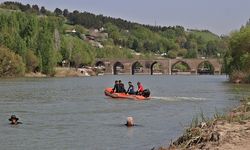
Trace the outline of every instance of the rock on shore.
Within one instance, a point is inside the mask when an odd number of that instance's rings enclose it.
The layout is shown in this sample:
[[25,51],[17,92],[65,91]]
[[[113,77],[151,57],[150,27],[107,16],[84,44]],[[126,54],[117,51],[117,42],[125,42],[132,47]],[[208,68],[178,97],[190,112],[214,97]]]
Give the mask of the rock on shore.
[[[95,76],[96,74],[96,72],[91,69],[81,68],[76,69],[76,68],[57,67],[56,69],[55,67],[55,75],[54,73],[53,77],[78,77],[91,76]],[[42,77],[40,78],[45,77],[50,77],[45,74],[40,73],[40,72],[35,73],[33,72],[29,72],[31,73],[27,73],[26,72],[25,77],[39,77],[37,78]]]
[[88,76],[92,76],[96,75],[94,71],[91,69],[81,68],[75,69],[77,68],[58,68],[60,67],[56,68],[56,72],[54,76],[57,77],[77,77]]

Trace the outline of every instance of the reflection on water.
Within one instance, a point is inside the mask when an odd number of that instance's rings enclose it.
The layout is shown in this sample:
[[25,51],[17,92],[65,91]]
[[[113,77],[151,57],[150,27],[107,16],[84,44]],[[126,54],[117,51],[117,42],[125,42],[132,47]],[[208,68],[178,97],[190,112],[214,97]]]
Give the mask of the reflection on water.
[[[8,79],[0,80],[0,149],[23,149],[28,150],[39,149],[86,149],[111,150],[122,149],[126,150],[131,149],[150,149],[155,146],[167,144],[170,140],[175,138],[183,132],[183,126],[188,125],[194,115],[198,113],[202,110],[207,116],[212,116],[216,109],[224,111],[238,104],[240,98],[250,93],[249,85],[232,85],[226,82],[226,76],[150,76],[138,75],[140,76],[111,76],[76,78],[64,78],[18,79]],[[140,80],[146,88],[150,88],[152,95],[152,99],[147,101],[115,100],[104,96],[103,91],[105,87],[111,87],[115,79],[121,79],[125,82],[131,81],[135,83]],[[8,125],[8,119],[11,114],[16,114],[24,124],[16,127]],[[129,129],[121,124],[125,123],[127,116],[133,116],[135,123],[139,125]]]

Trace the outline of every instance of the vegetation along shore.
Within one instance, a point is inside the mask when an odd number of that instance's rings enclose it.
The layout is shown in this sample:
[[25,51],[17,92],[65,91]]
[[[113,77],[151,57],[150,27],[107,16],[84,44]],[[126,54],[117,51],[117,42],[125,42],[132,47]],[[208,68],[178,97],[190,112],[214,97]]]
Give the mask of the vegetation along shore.
[[[4,2],[0,4],[0,77],[69,77],[89,76],[98,75],[98,70],[92,67],[97,59],[140,59],[167,58],[171,59],[178,58],[215,58],[223,60],[223,72],[229,75],[229,81],[235,83],[250,83],[250,20],[238,30],[233,32],[229,35],[217,35],[207,30],[202,30],[186,29],[180,25],[165,27],[167,26],[154,26],[141,24],[115,18],[92,14],[87,12],[79,12],[77,9],[70,13],[67,8],[63,10],[56,8],[53,12],[48,10],[44,6],[32,5],[26,5],[16,2]],[[229,149],[250,150],[250,98],[244,98],[240,106],[234,109],[228,114],[215,114],[213,119],[208,119],[202,113],[200,118],[195,118],[190,126],[183,135],[173,142],[166,148],[162,147],[158,150],[199,149],[218,149],[225,150]]]
[[48,10],[44,6],[32,5],[26,5],[16,2],[3,2],[0,6],[0,38],[1,64],[0,77],[9,77],[22,76],[26,73],[31,76],[38,72],[47,76],[55,76],[57,67],[81,68],[84,66],[92,66],[98,58],[112,59],[116,58],[121,59],[123,58],[128,59],[147,59],[156,57],[169,58],[213,58],[224,59],[224,67],[223,72],[230,73],[230,79],[234,82],[249,82],[249,69],[243,67],[243,64],[249,64],[249,46],[246,41],[249,39],[249,22],[238,31],[233,32],[231,35],[219,36],[207,30],[200,30],[186,29],[181,26],[157,26],[145,25],[115,18],[92,14],[87,12],[80,12],[76,10],[70,13],[67,8],[63,10],[56,8],[53,12]]
[[250,136],[250,97],[243,99],[240,106],[231,110],[228,114],[222,114],[216,113],[212,119],[207,119],[203,114],[198,118],[193,119],[192,123],[188,129],[186,129],[185,133],[176,140],[170,144],[168,148],[161,147],[157,150],[183,150],[185,149],[196,150],[200,149],[205,150],[236,150],[234,149],[242,150],[246,150],[250,149],[250,142],[249,144]]

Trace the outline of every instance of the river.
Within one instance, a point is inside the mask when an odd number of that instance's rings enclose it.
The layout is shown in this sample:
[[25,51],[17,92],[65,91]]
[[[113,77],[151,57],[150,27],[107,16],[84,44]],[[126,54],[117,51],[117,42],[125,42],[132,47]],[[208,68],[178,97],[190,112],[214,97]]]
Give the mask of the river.
[[[216,111],[223,112],[239,104],[239,99],[250,94],[250,85],[233,85],[226,82],[227,80],[226,76],[169,76],[159,75],[151,76],[145,75],[125,76],[110,76],[106,76],[75,78],[32,78],[0,79],[0,149],[17,150],[35,150],[56,149],[61,150],[65,149],[84,150],[148,150],[156,146],[167,145],[173,139],[175,139],[183,133],[185,127],[189,125],[193,117],[202,112],[207,116],[212,116]],[[115,79],[120,79],[127,83],[129,81],[135,82],[141,81],[145,87],[150,89],[152,94],[152,99],[148,101],[116,100],[104,96],[104,88],[112,86]],[[23,123],[22,125],[12,126],[8,124],[8,118],[13,114],[17,115]],[[127,116],[133,116],[136,124],[139,125],[132,128],[127,128],[123,126],[126,120]]]

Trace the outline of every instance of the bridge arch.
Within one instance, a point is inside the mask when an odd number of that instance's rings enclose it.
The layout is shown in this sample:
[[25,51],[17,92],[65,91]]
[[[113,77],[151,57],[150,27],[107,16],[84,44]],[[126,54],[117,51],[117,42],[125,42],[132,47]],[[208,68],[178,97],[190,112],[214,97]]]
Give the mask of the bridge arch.
[[197,73],[200,74],[210,74],[210,75],[214,74],[215,68],[212,63],[206,60],[201,62],[200,62],[197,67]]
[[113,73],[114,75],[118,75],[119,73],[123,73],[124,67],[124,66],[121,62],[117,61],[119,62],[115,62],[113,66]]
[[[133,60],[129,59],[125,60],[117,59],[109,59],[111,60],[103,59],[97,59],[95,63],[94,63],[92,67],[96,67],[98,72],[99,70],[100,72],[99,68],[101,68],[105,66],[105,69],[103,73],[108,74],[120,74],[118,73],[127,74],[133,74],[137,73],[144,74],[154,74],[162,72],[162,73],[167,74],[188,74],[186,73],[195,74],[201,74],[199,68],[202,68],[202,63],[206,62],[212,65],[212,69],[214,70],[212,74],[220,74],[221,72],[222,65],[222,61],[218,59],[154,59],[156,60],[148,59],[137,59]],[[186,66],[186,71],[182,72],[175,66],[179,63],[184,66]],[[141,65],[138,69],[142,72],[136,72],[135,62],[136,63],[142,64]],[[157,65],[161,66],[162,71],[156,69]]]
[[95,64],[96,67],[100,66],[104,66],[105,67],[106,66],[104,62],[102,61],[97,61]]
[[162,66],[163,68],[162,64],[156,61],[155,61],[151,64],[150,69],[150,74],[153,75],[155,73],[159,74],[163,74],[163,70]]
[[102,61],[98,61],[97,63],[96,61],[95,67],[97,74],[102,73],[104,73],[106,70],[106,66],[104,62]]
[[137,61],[133,63],[131,68],[132,72],[132,76],[133,75],[136,73],[142,73],[143,72],[143,68],[142,64],[138,61]]
[[171,65],[171,74],[177,74],[181,72],[184,73],[191,73],[191,67],[190,66],[187,62],[180,60]]

